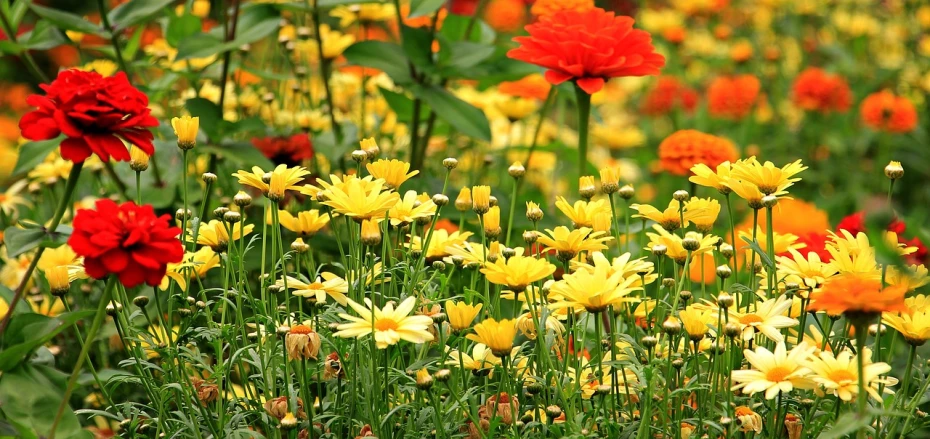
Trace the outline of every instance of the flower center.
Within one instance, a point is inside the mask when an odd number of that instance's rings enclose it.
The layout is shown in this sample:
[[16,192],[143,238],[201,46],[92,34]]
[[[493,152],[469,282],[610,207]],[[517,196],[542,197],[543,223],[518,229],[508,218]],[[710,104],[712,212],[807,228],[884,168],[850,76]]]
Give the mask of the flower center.
[[764,321],[761,317],[756,314],[746,314],[739,319],[740,323],[747,325],[758,323],[762,323]]
[[852,372],[848,370],[843,369],[831,371],[828,375],[828,378],[833,381],[837,383],[848,382],[857,380],[857,376]]
[[399,326],[398,323],[392,319],[381,318],[383,319],[376,320],[374,324],[374,328],[378,331],[398,330]]
[[303,325],[296,325],[292,327],[291,326],[290,332],[294,334],[309,334],[313,332],[311,328],[309,326]]
[[782,366],[777,366],[770,369],[766,372],[766,380],[773,382],[780,382],[786,380],[784,379],[794,371]]

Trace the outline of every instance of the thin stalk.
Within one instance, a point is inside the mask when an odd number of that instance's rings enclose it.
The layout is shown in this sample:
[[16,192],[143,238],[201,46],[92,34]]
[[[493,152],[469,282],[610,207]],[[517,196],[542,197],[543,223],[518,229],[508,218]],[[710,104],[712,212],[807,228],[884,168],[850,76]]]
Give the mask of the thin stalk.
[[591,96],[575,83],[575,87],[578,109],[578,135],[579,169],[576,181],[585,174],[588,163],[587,159],[588,141],[588,130],[591,107]]

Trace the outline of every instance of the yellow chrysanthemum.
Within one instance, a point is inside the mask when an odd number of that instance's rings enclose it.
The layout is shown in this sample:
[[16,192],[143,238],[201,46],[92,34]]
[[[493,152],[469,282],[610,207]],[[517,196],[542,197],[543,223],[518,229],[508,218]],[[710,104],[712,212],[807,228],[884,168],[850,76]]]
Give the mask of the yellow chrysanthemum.
[[482,304],[468,304],[464,302],[456,302],[448,299],[445,303],[445,310],[450,326],[453,331],[461,331],[469,328],[476,317],[482,308]]
[[232,175],[238,178],[238,182],[244,185],[253,187],[260,190],[263,194],[273,199],[282,199],[286,190],[298,190],[296,184],[303,180],[304,177],[311,173],[305,168],[300,166],[289,168],[283,164],[278,166],[270,172],[266,172],[257,166],[253,166],[250,172],[242,170],[236,172]]
[[688,181],[698,185],[713,188],[724,194],[728,194],[731,190],[728,185],[731,169],[731,164],[728,160],[716,166],[715,170],[710,169],[706,164],[697,164],[690,169],[693,174]]
[[475,325],[474,328],[475,333],[466,336],[467,339],[486,345],[495,356],[502,357],[510,355],[513,349],[513,343],[517,330],[515,320],[511,319],[506,319],[499,321],[489,318]]
[[[227,230],[227,225],[221,221],[215,220],[211,220],[207,223],[199,226],[197,238],[197,244],[208,246],[216,252],[221,253],[226,251],[230,240],[238,240],[243,236],[250,234],[254,228],[254,224],[247,224],[242,227],[234,226],[229,226],[232,232],[232,236]],[[190,231],[191,235],[194,231]]]
[[376,178],[385,180],[385,186],[391,189],[398,189],[405,181],[420,173],[416,170],[409,172],[410,167],[410,163],[394,159],[389,160],[385,159],[381,159],[377,161],[366,165],[367,170]]
[[279,210],[279,224],[286,229],[296,233],[302,237],[312,236],[318,232],[330,222],[330,216],[327,214],[320,214],[319,210],[315,209],[298,212],[296,217],[286,210]]
[[495,262],[486,264],[481,271],[491,283],[504,286],[515,292],[522,292],[530,284],[548,277],[555,271],[556,267],[546,260],[520,254],[507,258],[500,257]]
[[663,210],[660,210],[650,205],[642,204],[634,204],[629,207],[637,210],[638,214],[634,214],[632,218],[639,218],[648,219],[657,223],[664,229],[668,231],[674,231],[683,226],[687,227],[689,222],[686,216],[684,220],[684,224],[682,224],[682,206],[678,200],[673,199],[669,203],[668,207]]
[[[843,350],[835,356],[831,351],[820,352],[817,356],[813,356],[803,364],[812,372],[810,378],[828,394],[834,395],[844,401],[850,401],[859,396],[859,373],[857,356],[848,350]],[[878,390],[880,386],[888,393],[893,393],[887,387],[897,383],[897,379],[890,377],[880,377],[891,370],[891,366],[886,363],[871,363],[871,350],[865,348],[862,353],[865,357],[863,375],[866,392],[873,398],[878,401],[882,400]]]
[[[458,231],[450,233],[446,230],[442,229],[434,229],[430,237],[428,250],[427,248],[425,256],[427,260],[434,260],[443,258],[450,255],[449,250],[452,247],[462,246],[473,233],[467,232]],[[425,237],[416,236],[412,236],[408,245],[408,249],[421,251]]]
[[213,249],[209,247],[204,247],[194,252],[186,252],[182,263],[172,263],[168,264],[166,273],[159,285],[159,289],[164,291],[168,289],[170,285],[170,280],[174,280],[178,285],[182,291],[187,291],[189,279],[199,278],[203,278],[208,271],[218,266],[220,261],[219,257]]
[[[322,272],[316,280],[312,282],[305,282],[287,275],[287,288],[292,290],[292,294],[299,297],[314,298],[317,303],[326,303],[326,297],[329,296],[341,305],[346,306],[348,302],[346,295],[349,288],[348,282],[344,279],[330,272]],[[283,279],[276,280],[276,285],[283,287],[285,283]]]
[[581,252],[592,252],[608,249],[604,243],[613,239],[602,232],[593,232],[590,228],[582,227],[577,229],[571,230],[563,226],[559,226],[554,229],[546,229],[547,234],[543,234],[539,235],[537,242],[543,245],[548,249],[554,249],[561,260],[566,261],[571,259]]
[[814,387],[814,383],[810,378],[810,370],[805,366],[805,362],[814,349],[803,342],[788,352],[784,342],[778,342],[773,353],[764,347],[759,346],[754,350],[744,350],[744,356],[754,369],[748,370],[732,370],[732,380],[738,383],[731,389],[736,390],[741,389],[745,393],[751,395],[760,392],[765,392],[765,398],[771,400],[781,392],[789,392],[795,388],[802,389],[810,389]]
[[356,317],[341,312],[339,316],[348,322],[337,325],[337,331],[334,336],[346,338],[360,338],[373,333],[376,345],[380,349],[384,349],[403,340],[417,344],[432,341],[435,337],[428,331],[434,322],[429,316],[421,315],[410,315],[416,303],[416,298],[411,296],[404,300],[395,308],[393,304],[389,303],[383,308],[379,308],[371,303],[370,299],[365,299],[365,306],[349,299],[347,304],[360,316]]
[[550,287],[550,291],[560,295],[563,300],[550,304],[551,309],[570,308],[576,311],[583,309],[592,313],[601,312],[612,306],[640,301],[638,297],[629,297],[635,291],[642,290],[642,288],[634,285],[637,280],[635,276],[624,278],[621,272],[613,272],[608,265],[598,264],[593,269],[581,270],[563,276],[562,280],[556,282]]
[[695,197],[688,200],[684,206],[684,219],[686,224],[690,222],[694,223],[697,229],[702,232],[709,232],[712,228],[721,210],[721,206],[717,200],[709,198],[699,198]]
[[347,216],[359,223],[363,220],[370,220],[374,218],[383,218],[386,212],[396,205],[400,197],[396,192],[390,191],[382,192],[382,180],[374,180],[370,185],[357,178],[346,180],[344,185],[335,186],[323,181],[318,181],[326,189],[326,199],[323,204],[332,207],[336,212]]
[[573,205],[569,204],[564,197],[558,197],[556,203],[556,207],[572,221],[573,227],[593,227],[595,218],[598,214],[603,213],[611,214],[611,210],[607,200],[602,199],[595,201],[576,201]]
[[771,162],[767,161],[763,163],[758,162],[754,156],[747,159],[738,161],[732,167],[731,174],[734,178],[751,183],[758,187],[759,191],[766,195],[773,195],[781,193],[796,182],[801,180],[793,177],[808,168],[801,164],[801,159],[779,168]]
[[427,220],[436,214],[437,206],[429,199],[420,202],[416,191],[410,190],[405,193],[403,197],[394,206],[388,213],[391,225],[396,227],[414,222],[420,220]]

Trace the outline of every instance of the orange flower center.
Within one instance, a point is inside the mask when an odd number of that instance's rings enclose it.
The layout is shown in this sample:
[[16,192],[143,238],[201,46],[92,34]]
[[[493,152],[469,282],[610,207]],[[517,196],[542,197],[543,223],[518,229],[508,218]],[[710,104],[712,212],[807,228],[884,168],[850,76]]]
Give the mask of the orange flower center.
[[843,369],[831,371],[828,375],[828,378],[833,381],[839,383],[846,381],[857,381],[857,376],[849,370]]
[[378,331],[398,330],[399,326],[398,323],[392,319],[383,319],[376,320],[374,324],[374,328]]
[[750,325],[756,323],[762,323],[763,319],[756,314],[749,314],[742,316],[739,320],[741,324]]
[[290,333],[297,334],[309,334],[313,332],[313,331],[309,326],[303,325],[296,325],[292,327],[291,326]]
[[785,378],[794,371],[782,366],[777,366],[767,371],[765,376],[768,381],[777,382],[781,382],[785,380]]

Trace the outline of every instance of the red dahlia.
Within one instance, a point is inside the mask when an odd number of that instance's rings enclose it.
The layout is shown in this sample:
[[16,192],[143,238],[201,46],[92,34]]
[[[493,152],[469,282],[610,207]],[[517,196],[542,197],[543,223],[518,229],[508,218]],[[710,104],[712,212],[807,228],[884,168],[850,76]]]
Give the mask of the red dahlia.
[[149,155],[154,154],[153,135],[147,128],[157,126],[158,122],[150,113],[147,96],[131,85],[122,71],[111,77],[104,77],[97,73],[77,70],[64,70],[49,84],[39,85],[46,92],[45,96],[31,94],[27,99],[27,103],[38,108],[24,115],[19,124],[23,137],[32,140],[50,140],[64,133],[67,138],[61,144],[61,157],[74,162],[82,162],[92,154],[96,154],[103,160],[129,161],[131,156],[123,141],[133,144]]
[[276,164],[286,164],[292,166],[299,164],[302,160],[313,158],[314,150],[310,138],[307,134],[301,133],[289,137],[285,136],[266,137],[253,139],[252,143],[263,155]]
[[513,38],[520,46],[508,52],[508,57],[541,66],[547,69],[544,77],[555,86],[571,79],[588,94],[593,94],[602,89],[606,80],[615,77],[656,75],[665,64],[665,57],[655,52],[649,32],[633,29],[634,20],[626,16],[619,16],[599,8],[594,8],[582,12],[570,10],[562,11],[525,27],[530,36]]
[[160,283],[166,272],[167,263],[179,263],[183,258],[184,250],[178,238],[181,230],[170,225],[170,215],[156,216],[151,205],[139,206],[130,201],[119,205],[107,198],[96,201],[95,209],[79,209],[73,223],[73,231],[68,243],[78,255],[83,256],[85,271],[93,278],[102,279],[111,274],[117,275],[121,283],[128,288],[144,283],[154,286]]

